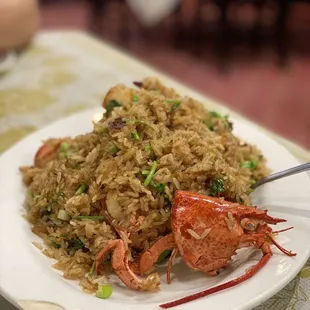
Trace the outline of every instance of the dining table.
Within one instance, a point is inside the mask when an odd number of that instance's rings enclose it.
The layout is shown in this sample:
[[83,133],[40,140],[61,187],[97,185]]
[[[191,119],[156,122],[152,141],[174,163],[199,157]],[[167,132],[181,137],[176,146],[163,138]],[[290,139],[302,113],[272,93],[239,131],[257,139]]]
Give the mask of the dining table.
[[[108,89],[118,83],[129,85],[146,77],[157,77],[165,84],[176,89],[180,93],[194,98],[203,103],[208,109],[217,111],[224,114],[228,114],[235,119],[239,119],[251,126],[255,127],[281,144],[295,156],[301,163],[310,161],[310,155],[309,151],[278,135],[233,110],[225,104],[198,92],[169,76],[142,62],[123,50],[84,32],[67,30],[69,31],[42,31],[35,36],[30,44],[21,51],[14,53],[14,62],[0,73],[0,156],[14,144],[28,135],[46,126],[55,121],[80,111],[100,107],[103,99]],[[310,259],[304,267],[292,281],[280,291],[262,304],[254,308],[254,310],[310,310]],[[17,309],[0,295],[0,310],[16,310]]]

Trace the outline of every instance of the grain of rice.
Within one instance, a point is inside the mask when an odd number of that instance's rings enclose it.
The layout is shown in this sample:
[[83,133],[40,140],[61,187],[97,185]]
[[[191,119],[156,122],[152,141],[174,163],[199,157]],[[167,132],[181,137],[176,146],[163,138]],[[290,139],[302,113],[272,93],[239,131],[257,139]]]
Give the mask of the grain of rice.
[[198,240],[201,239],[201,235],[200,237],[196,232],[191,229],[187,229],[187,232],[194,238]]
[[211,231],[211,228],[207,228],[209,229],[205,229],[205,231],[201,234],[200,239],[203,239],[208,236],[208,235]]

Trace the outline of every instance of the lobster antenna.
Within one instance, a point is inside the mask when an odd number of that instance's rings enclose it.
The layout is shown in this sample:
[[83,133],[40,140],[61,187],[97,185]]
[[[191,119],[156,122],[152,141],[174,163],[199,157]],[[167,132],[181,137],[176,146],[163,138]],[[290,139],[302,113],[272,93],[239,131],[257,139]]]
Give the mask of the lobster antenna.
[[287,250],[277,243],[272,236],[272,235],[267,233],[266,235],[267,235],[270,240],[280,251],[289,256],[296,256],[297,254]]
[[197,293],[191,295],[165,304],[161,304],[160,307],[165,309],[169,308],[195,300],[215,293],[240,284],[241,283],[247,280],[256,274],[269,260],[271,256],[271,253],[266,253],[260,260],[257,264],[252,267],[243,275],[235,279],[222,284]]

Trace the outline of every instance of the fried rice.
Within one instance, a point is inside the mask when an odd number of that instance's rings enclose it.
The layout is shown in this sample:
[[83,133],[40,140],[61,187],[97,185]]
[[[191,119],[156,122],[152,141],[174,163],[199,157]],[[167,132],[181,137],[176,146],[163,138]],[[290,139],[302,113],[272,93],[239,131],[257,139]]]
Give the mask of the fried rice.
[[[173,89],[166,87],[155,78],[146,78],[135,88],[129,88],[123,85],[117,85],[109,90],[103,102],[106,111],[99,122],[95,123],[91,132],[74,137],[55,137],[43,142],[45,146],[55,151],[47,155],[43,152],[37,152],[35,165],[21,168],[24,182],[28,188],[26,201],[27,209],[26,217],[32,225],[32,231],[44,240],[43,254],[57,260],[53,267],[63,272],[64,278],[78,280],[86,293],[93,293],[99,285],[92,273],[96,254],[112,239],[123,238],[131,253],[130,261],[134,261],[140,253],[149,248],[155,241],[171,232],[170,221],[170,212],[175,192],[181,189],[219,197],[250,206],[251,185],[269,173],[264,156],[255,146],[245,143],[233,134],[233,126],[228,117],[205,109],[201,103],[191,98],[179,96]],[[104,267],[109,270],[109,260]]]

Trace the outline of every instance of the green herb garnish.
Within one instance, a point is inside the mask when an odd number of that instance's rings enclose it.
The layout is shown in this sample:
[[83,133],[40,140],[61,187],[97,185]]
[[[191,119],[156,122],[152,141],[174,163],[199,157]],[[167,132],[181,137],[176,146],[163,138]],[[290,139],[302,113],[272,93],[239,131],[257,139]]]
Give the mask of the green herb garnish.
[[219,178],[211,180],[210,184],[211,194],[212,196],[216,196],[220,193],[224,192],[225,191],[225,187],[224,180],[222,178]]
[[159,264],[157,263],[162,263],[164,261],[171,255],[171,251],[167,250],[166,250],[162,252],[158,258],[157,262],[155,263]]
[[157,163],[158,162],[154,161],[151,168],[150,172],[147,177],[145,181],[144,180],[144,184],[145,186],[149,185],[149,184],[151,181],[155,173],[157,167]]
[[76,219],[80,220],[84,219],[88,219],[96,221],[100,221],[104,220],[104,216],[77,216],[73,218]]
[[158,182],[151,181],[150,184],[156,191],[160,193],[164,193],[165,191],[166,184],[162,183],[158,183]]
[[153,127],[143,120],[141,120],[133,118],[122,118],[122,121],[126,122],[126,124],[128,124],[132,123],[133,124],[138,123],[143,124],[151,128],[151,129],[155,129]]
[[76,250],[84,248],[84,243],[78,238],[73,238],[68,241],[68,247],[70,250],[71,251],[76,251]]
[[147,145],[146,147],[145,145],[145,151],[147,151],[147,152],[152,150],[152,149],[151,145]]
[[151,170],[143,170],[141,171],[142,175],[149,175],[150,171]]
[[107,151],[108,152],[112,154],[116,154],[120,149],[115,145],[113,145],[109,147]]
[[110,100],[106,107],[106,109],[105,116],[108,117],[110,117],[111,114],[113,109],[116,107],[120,107],[121,105],[120,103],[115,100]]
[[68,151],[70,146],[69,143],[65,142],[62,142],[60,145],[60,149],[58,150],[60,150],[59,154],[60,158],[66,158],[67,156]]
[[96,262],[96,260],[94,260],[92,264],[91,268],[89,272],[89,276],[93,276],[95,272]]
[[106,299],[110,297],[112,295],[113,289],[111,284],[102,284],[104,285],[99,285],[99,286],[96,292],[96,296],[97,298]]
[[242,163],[241,162],[241,167],[243,168],[247,168],[251,170],[253,170],[257,168],[258,166],[258,162],[256,160],[252,159],[253,160],[245,161]]
[[85,183],[83,183],[78,189],[75,193],[75,195],[81,195],[81,194],[86,192],[88,188],[88,185]]
[[132,101],[136,103],[137,102],[139,101],[139,97],[135,94],[132,94]]
[[141,139],[140,136],[136,130],[135,129],[132,133],[132,136],[135,141],[139,141]]
[[52,241],[51,244],[54,248],[58,249],[62,246],[59,244],[54,241]]
[[208,119],[202,122],[212,131],[214,131],[214,119],[223,119],[225,122],[226,127],[230,129],[230,130],[232,129],[231,125],[228,120],[228,115],[223,116],[217,112],[213,111],[211,111],[210,110]]
[[164,101],[167,103],[172,104],[171,111],[173,111],[177,109],[180,105],[182,101],[180,100],[169,99]]

